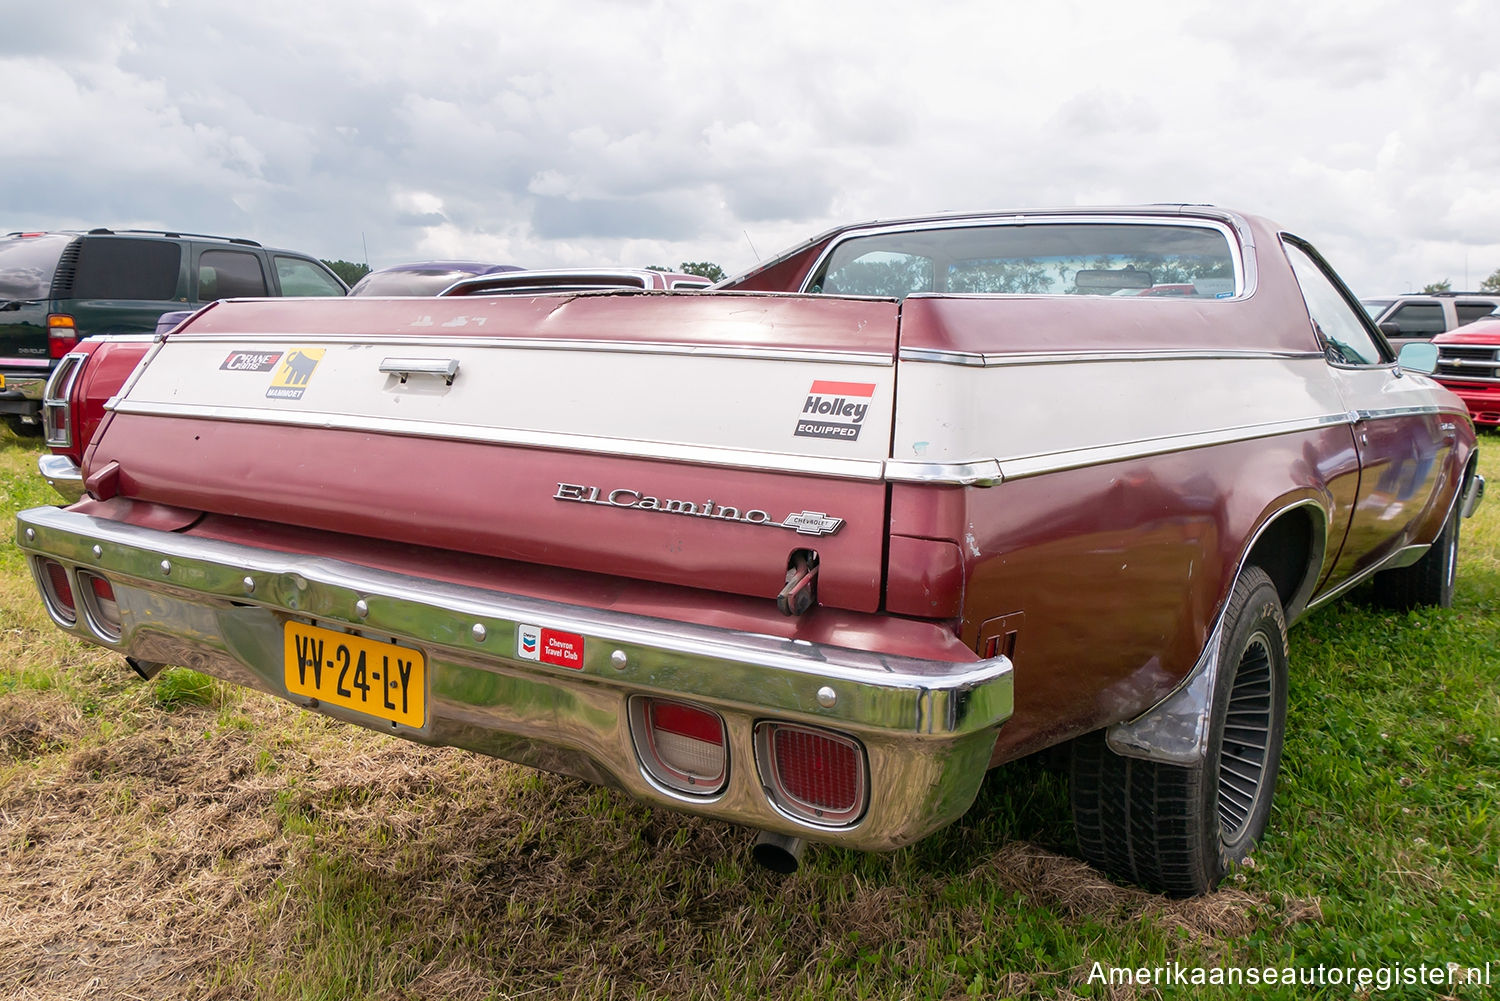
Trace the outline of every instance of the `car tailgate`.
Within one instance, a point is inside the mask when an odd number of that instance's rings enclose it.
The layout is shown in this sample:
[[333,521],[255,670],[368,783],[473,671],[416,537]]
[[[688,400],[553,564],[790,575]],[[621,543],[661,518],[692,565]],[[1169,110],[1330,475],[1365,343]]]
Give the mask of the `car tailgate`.
[[653,295],[593,294],[513,298],[221,302],[166,339],[127,387],[84,470],[124,496],[198,510],[557,566],[766,597],[782,589],[793,553],[811,549],[820,555],[819,598],[826,605],[868,611],[878,606],[887,508],[882,472],[890,443],[897,315],[895,302],[755,294]]

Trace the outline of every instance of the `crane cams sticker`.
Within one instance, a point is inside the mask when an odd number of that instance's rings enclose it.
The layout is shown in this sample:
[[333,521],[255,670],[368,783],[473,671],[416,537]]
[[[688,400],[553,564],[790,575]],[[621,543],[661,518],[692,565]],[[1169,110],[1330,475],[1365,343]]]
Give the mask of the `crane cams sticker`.
[[282,356],[280,351],[273,352],[244,350],[236,350],[231,352],[220,366],[220,370],[257,372],[261,373],[271,371]]
[[289,352],[279,366],[266,393],[267,398],[277,399],[300,400],[304,394],[308,383],[315,369],[324,356],[326,349],[315,349],[298,348]]
[[813,380],[795,431],[795,436],[853,441],[857,440],[876,388],[874,384]]

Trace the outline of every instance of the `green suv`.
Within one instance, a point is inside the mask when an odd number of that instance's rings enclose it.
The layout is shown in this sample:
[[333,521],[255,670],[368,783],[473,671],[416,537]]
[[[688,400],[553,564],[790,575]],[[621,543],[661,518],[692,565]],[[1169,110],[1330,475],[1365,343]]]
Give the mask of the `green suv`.
[[18,435],[38,435],[42,430],[39,415],[44,384],[52,367],[82,339],[96,334],[153,332],[161,313],[195,307],[220,298],[279,296],[344,296],[348,288],[329,268],[310,256],[263,247],[254,241],[175,232],[96,229],[85,232],[16,232],[0,238],[0,413]]

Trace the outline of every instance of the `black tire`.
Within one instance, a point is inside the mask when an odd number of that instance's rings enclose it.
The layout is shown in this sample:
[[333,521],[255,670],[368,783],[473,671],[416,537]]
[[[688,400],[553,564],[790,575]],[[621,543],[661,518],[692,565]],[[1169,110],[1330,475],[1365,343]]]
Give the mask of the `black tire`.
[[19,438],[31,439],[41,437],[44,430],[43,425],[38,421],[34,423],[25,423],[19,415],[5,415],[5,421],[14,435]]
[[1454,597],[1460,526],[1459,504],[1455,503],[1437,538],[1424,556],[1411,566],[1384,571],[1375,575],[1373,582],[1373,599],[1381,606],[1402,611],[1424,606],[1451,607]]
[[1201,760],[1185,767],[1121,756],[1107,748],[1103,730],[1075,740],[1071,766],[1071,801],[1081,856],[1111,877],[1175,896],[1192,896],[1210,892],[1236,864],[1243,862],[1268,823],[1285,729],[1288,657],[1285,620],[1278,594],[1266,572],[1251,566],[1240,574],[1225,614],[1207,745]]

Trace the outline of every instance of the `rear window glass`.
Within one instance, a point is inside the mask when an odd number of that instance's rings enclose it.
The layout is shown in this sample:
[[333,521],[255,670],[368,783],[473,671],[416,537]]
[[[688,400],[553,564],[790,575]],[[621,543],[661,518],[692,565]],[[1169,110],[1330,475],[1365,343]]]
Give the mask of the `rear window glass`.
[[40,299],[47,297],[60,254],[73,237],[54,235],[17,237],[0,240],[0,301]]
[[808,291],[838,294],[901,297],[915,293],[1161,296],[1223,299],[1238,292],[1233,255],[1227,236],[1217,228],[1144,223],[1033,223],[912,230],[853,238],[838,244],[810,283]]
[[201,253],[199,261],[199,298],[203,301],[235,297],[267,296],[267,288],[264,274],[258,257],[254,253],[225,250],[212,250]]
[[1467,324],[1483,317],[1491,315],[1495,310],[1495,303],[1471,301],[1472,302],[1460,302],[1456,303],[1457,321],[1459,325]]
[[372,272],[356,283],[350,294],[360,296],[434,296],[458,281],[474,277],[474,272],[444,268],[432,270],[397,270]]
[[178,285],[181,250],[179,245],[171,241],[105,237],[84,239],[72,292],[75,299],[171,300],[175,298]]

